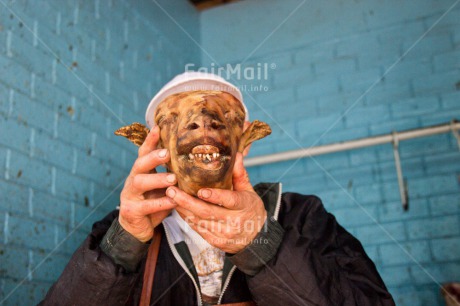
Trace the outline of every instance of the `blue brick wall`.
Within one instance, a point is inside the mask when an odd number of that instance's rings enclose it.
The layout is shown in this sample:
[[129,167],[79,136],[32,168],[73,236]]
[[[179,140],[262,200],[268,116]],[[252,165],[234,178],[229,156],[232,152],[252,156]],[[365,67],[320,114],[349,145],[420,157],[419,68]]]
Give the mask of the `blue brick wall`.
[[[187,1],[128,1],[122,0],[100,1],[18,1],[3,1],[0,7],[0,125],[2,132],[0,139],[0,302],[8,296],[3,305],[30,305],[40,301],[52,283],[58,276],[74,251],[87,235],[92,223],[116,207],[122,183],[136,155],[136,148],[125,140],[114,136],[113,131],[120,126],[135,121],[143,122],[145,107],[156,91],[174,75],[181,72],[186,63],[200,63],[200,50],[189,39],[200,40],[199,14]],[[176,21],[187,31],[190,37],[176,26]]]
[[[243,1],[201,13],[201,42],[206,52],[202,54],[202,64],[208,67],[212,64],[241,64],[245,68],[260,63],[274,64],[275,68],[268,71],[268,80],[231,80],[241,85],[266,86],[268,91],[242,90],[252,118],[269,122],[274,134],[252,146],[251,157],[300,148],[448,122],[454,118],[460,119],[460,5],[452,6],[455,2],[446,0],[396,1],[357,1],[353,2],[327,1],[259,1]],[[455,138],[450,133],[402,142],[400,146],[403,172],[408,182],[410,209],[406,212],[402,211],[391,145],[386,145],[250,168],[252,182],[280,180],[284,183],[284,190],[320,195],[327,209],[352,233],[360,239],[369,255],[375,262],[398,305],[443,305],[437,283],[460,280],[460,155]]]

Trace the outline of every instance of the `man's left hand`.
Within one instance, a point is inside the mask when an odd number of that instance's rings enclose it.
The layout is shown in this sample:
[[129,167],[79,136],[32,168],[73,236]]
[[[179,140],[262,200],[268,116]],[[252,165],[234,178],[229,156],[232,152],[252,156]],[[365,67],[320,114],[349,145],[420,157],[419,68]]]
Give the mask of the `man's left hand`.
[[176,187],[169,187],[166,192],[167,196],[174,200],[177,204],[176,210],[188,224],[206,240],[212,245],[228,253],[237,253],[252,242],[264,225],[267,215],[264,205],[261,199],[254,190],[249,180],[249,178],[243,163],[243,157],[241,153],[237,153],[236,159],[233,171],[233,190],[228,190],[209,188],[200,189],[198,193],[198,198],[189,195]]

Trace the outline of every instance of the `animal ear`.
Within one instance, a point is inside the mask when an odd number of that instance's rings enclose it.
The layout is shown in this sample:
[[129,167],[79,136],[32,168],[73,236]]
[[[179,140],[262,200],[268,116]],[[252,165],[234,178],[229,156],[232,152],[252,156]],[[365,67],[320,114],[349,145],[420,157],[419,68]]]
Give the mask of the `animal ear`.
[[115,131],[114,134],[119,136],[123,136],[133,143],[138,146],[141,146],[145,140],[147,136],[150,131],[146,126],[140,123],[136,122],[135,122],[130,125],[126,126],[124,126]]
[[271,129],[269,125],[267,123],[256,120],[249,125],[244,132],[240,141],[238,152],[239,152],[243,153],[244,149],[248,146],[255,141],[263,138],[271,134]]

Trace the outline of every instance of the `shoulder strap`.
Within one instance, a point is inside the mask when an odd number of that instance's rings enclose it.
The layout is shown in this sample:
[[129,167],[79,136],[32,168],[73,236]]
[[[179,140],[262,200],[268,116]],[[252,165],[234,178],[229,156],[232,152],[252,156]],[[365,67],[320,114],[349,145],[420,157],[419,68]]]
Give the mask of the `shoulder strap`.
[[146,306],[150,305],[150,302],[153,285],[155,270],[159,252],[161,237],[160,229],[157,227],[154,232],[153,241],[149,248],[145,266],[143,281],[143,286],[139,306]]

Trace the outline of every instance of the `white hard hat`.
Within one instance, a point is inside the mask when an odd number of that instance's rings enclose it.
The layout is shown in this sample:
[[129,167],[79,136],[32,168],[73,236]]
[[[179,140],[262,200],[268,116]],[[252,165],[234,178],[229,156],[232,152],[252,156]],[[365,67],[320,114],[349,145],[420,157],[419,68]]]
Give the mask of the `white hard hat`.
[[213,90],[226,92],[232,95],[242,103],[245,110],[245,120],[248,121],[249,117],[247,108],[244,103],[241,92],[238,88],[221,77],[215,74],[200,72],[188,71],[176,76],[161,89],[153,98],[150,102],[147,108],[145,117],[148,128],[151,128],[155,125],[154,120],[154,113],[157,106],[167,97],[174,94],[188,91],[203,90]]

